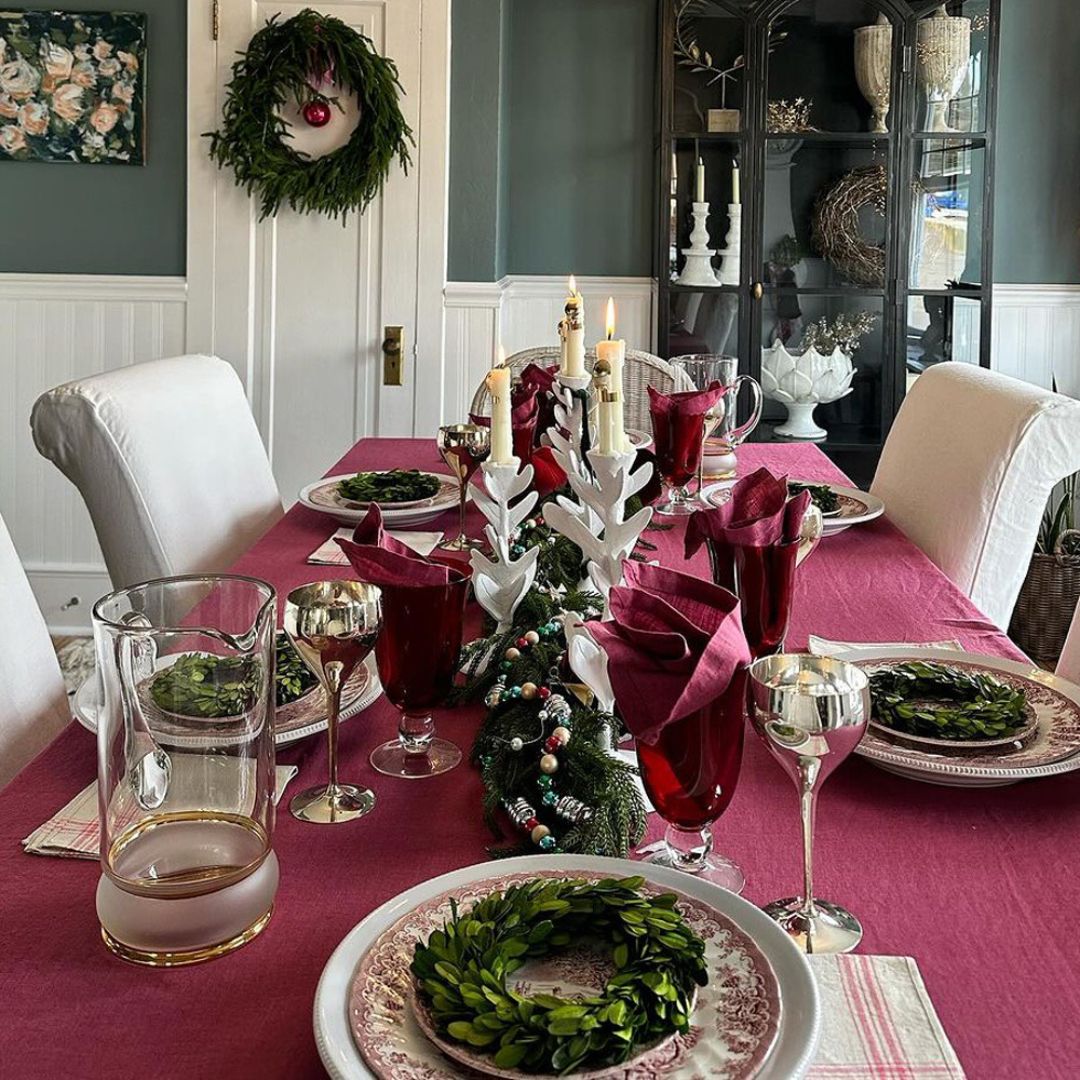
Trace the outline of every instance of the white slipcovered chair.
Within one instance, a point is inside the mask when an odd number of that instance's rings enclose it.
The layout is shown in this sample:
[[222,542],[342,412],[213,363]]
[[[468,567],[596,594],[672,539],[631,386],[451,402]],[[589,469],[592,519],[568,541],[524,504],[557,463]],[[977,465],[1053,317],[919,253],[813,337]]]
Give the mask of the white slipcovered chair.
[[950,362],[933,366],[915,380],[889,432],[870,491],[884,501],[887,514],[999,628],[1006,629],[1033,552],[1040,519],[1055,483],[1080,468],[1080,402],[970,364]]
[[89,510],[112,582],[118,588],[159,577],[224,569],[283,515],[281,499],[239,378],[229,364],[212,356],[190,355],[141,364],[68,383],[43,394],[34,405],[31,422],[36,447],[78,487]]
[[1069,632],[1057,665],[1056,672],[1063,677],[1075,683],[1080,684],[1080,604],[1073,614]]
[[[652,431],[646,387],[651,386],[664,393],[694,389],[687,375],[662,359],[650,353],[627,349],[624,370],[625,423],[627,427],[647,432]],[[522,371],[530,364],[545,367],[557,365],[560,359],[560,349],[556,347],[542,347],[520,351],[507,358],[502,366],[510,368],[512,381],[516,383]],[[470,415],[487,416],[490,412],[490,398],[486,384],[483,380],[475,392],[470,408]],[[586,352],[586,369],[591,372],[596,357],[594,348]]]
[[61,672],[45,622],[4,522],[0,518],[0,594],[4,598],[3,618],[0,622],[0,790],[64,728],[71,718]]

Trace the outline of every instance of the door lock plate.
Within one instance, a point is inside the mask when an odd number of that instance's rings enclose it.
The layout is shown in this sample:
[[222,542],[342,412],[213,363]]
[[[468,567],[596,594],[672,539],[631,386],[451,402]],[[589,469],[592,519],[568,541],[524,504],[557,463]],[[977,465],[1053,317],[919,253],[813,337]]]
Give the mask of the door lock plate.
[[403,386],[403,368],[405,343],[403,326],[385,326],[382,346],[383,360],[383,386]]

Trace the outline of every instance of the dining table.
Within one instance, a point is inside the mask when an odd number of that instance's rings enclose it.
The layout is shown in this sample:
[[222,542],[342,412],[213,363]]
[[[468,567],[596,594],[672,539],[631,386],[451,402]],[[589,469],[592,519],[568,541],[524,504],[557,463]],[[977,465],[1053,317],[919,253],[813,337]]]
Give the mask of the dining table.
[[[134,967],[112,956],[102,944],[94,900],[100,869],[93,861],[28,855],[19,842],[96,777],[95,737],[74,722],[0,794],[0,1077],[304,1078],[324,1075],[312,1030],[312,1007],[321,970],[344,935],[377,906],[416,883],[487,858],[498,841],[483,822],[481,776],[468,762],[441,776],[409,780],[377,774],[367,762],[371,749],[396,733],[397,714],[383,696],[340,728],[340,778],[375,790],[376,809],[363,819],[331,827],[302,823],[283,807],[290,794],[327,777],[326,736],[316,735],[279,751],[278,760],[300,768],[277,816],[273,841],[282,875],[273,916],[261,935],[235,953],[205,964],[168,970]],[[971,1078],[1080,1076],[1080,936],[1072,923],[1080,908],[1080,773],[994,788],[943,787],[901,778],[853,756],[831,777],[820,798],[815,849],[815,892],[854,911],[866,929],[860,952],[915,957],[946,1034]],[[922,642],[957,638],[968,651],[1024,660],[1023,655],[886,516],[824,539],[799,570],[787,645],[804,650],[810,634],[847,642]],[[801,890],[801,852],[797,797],[792,783],[755,737],[748,737],[737,792],[715,830],[717,848],[740,863],[748,879],[744,897],[761,904]],[[331,518],[296,504],[229,569],[270,581],[281,600],[295,586],[353,571],[310,564],[307,558],[338,526]],[[445,473],[432,439],[377,438],[358,441],[326,474],[410,466]],[[806,480],[845,483],[845,477],[815,445],[760,443],[739,449],[740,473],[760,467]],[[684,521],[671,518],[675,527],[645,533],[661,562],[707,579],[707,556],[683,557]],[[480,703],[437,711],[438,732],[468,750],[483,713]],[[423,528],[453,530],[456,510]],[[470,507],[468,528],[478,536],[483,519]],[[652,814],[649,837],[661,836],[662,825]]]

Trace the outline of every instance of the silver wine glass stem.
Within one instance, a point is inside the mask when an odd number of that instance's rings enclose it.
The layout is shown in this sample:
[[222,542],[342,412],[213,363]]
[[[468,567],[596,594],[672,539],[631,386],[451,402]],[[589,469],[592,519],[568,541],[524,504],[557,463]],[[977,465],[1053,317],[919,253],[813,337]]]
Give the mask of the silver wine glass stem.
[[800,796],[800,811],[802,826],[804,883],[802,913],[808,922],[813,919],[816,913],[814,908],[812,863],[814,822],[816,806],[816,783],[820,767],[820,761],[814,758],[800,757],[799,762]]
[[330,792],[336,792],[338,788],[338,761],[337,750],[338,724],[342,686],[341,681],[343,666],[340,661],[334,661],[326,664],[324,669],[326,681],[329,783]]

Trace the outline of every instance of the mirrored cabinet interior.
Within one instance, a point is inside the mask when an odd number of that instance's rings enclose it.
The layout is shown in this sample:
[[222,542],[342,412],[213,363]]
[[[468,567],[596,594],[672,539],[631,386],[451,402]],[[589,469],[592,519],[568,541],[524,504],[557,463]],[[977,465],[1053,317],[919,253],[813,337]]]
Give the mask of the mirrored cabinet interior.
[[896,0],[661,0],[657,161],[658,350],[665,357],[704,351],[739,355],[741,369],[761,380],[768,401],[756,439],[814,439],[861,483],[868,483],[889,427],[912,381],[928,366],[948,359],[989,366],[993,141],[999,0],[954,0],[945,4]]

